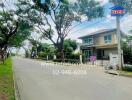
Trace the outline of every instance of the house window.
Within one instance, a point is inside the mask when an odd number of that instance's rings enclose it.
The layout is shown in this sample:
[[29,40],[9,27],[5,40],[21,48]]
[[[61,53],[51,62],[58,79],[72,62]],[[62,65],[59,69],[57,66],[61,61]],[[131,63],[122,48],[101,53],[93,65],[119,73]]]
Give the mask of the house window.
[[87,45],[93,44],[93,39],[94,38],[91,37],[83,39],[83,43],[89,44]]
[[112,39],[111,35],[109,34],[110,35],[105,35],[104,38],[104,42],[107,43],[111,43]]

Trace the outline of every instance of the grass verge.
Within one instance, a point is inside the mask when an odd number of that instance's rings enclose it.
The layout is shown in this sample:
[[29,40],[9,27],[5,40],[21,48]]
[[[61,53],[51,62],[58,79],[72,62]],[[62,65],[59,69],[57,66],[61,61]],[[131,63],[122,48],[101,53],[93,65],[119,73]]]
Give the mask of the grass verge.
[[11,58],[7,59],[5,62],[5,64],[0,64],[0,100],[15,100],[14,91],[14,86],[13,75],[12,66],[12,62]]
[[130,77],[132,78],[132,72],[126,71],[119,71],[119,75],[123,76]]

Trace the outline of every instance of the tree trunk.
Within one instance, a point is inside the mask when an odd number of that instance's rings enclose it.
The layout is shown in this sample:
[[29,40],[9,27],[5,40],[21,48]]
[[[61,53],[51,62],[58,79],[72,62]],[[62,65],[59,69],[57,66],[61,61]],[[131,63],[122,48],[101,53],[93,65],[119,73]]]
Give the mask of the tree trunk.
[[61,56],[62,62],[65,62],[64,51],[64,39],[61,39]]
[[4,50],[0,50],[0,59],[4,65],[5,58],[5,54]]
[[57,50],[58,53],[59,51],[59,55],[58,55],[62,62],[66,61],[65,60],[64,53],[64,39],[60,39],[62,40],[57,44],[54,44],[54,45]]
[[7,54],[6,49],[7,51],[7,46],[3,46],[5,47],[1,47],[0,52],[1,59],[0,57],[0,59],[3,63],[4,64],[6,57],[7,59]]

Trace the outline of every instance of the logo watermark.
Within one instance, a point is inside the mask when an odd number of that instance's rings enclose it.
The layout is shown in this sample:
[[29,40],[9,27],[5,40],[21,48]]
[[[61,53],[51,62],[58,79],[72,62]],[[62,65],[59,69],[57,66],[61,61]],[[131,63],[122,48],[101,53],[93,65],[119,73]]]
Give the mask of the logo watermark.
[[53,75],[87,75],[87,71],[85,70],[53,70]]

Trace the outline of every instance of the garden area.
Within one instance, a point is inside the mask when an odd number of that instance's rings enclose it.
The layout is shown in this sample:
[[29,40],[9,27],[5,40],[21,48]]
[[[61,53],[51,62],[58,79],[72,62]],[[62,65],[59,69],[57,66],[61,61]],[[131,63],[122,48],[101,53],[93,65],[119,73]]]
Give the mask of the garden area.
[[3,65],[3,63],[0,63],[0,100],[15,100],[15,99],[14,90],[15,92],[14,87],[13,75],[12,66],[12,62],[11,58],[8,58]]

